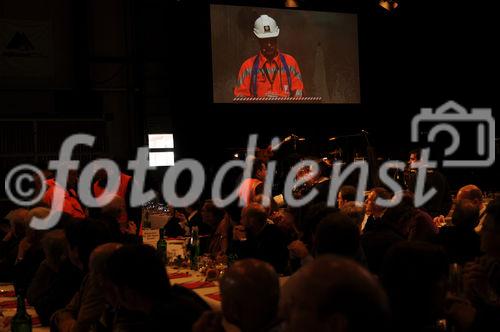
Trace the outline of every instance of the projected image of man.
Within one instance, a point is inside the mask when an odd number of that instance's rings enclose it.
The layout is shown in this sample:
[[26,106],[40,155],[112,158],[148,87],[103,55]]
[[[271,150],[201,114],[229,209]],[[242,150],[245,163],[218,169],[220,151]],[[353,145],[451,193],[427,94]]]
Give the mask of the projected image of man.
[[302,97],[304,88],[300,70],[297,61],[290,55],[281,52],[278,47],[278,38],[280,30],[275,20],[267,15],[262,15],[255,21],[253,31],[259,43],[260,49],[260,53],[244,61],[240,69],[234,93],[235,97],[266,97],[270,98],[281,97]]

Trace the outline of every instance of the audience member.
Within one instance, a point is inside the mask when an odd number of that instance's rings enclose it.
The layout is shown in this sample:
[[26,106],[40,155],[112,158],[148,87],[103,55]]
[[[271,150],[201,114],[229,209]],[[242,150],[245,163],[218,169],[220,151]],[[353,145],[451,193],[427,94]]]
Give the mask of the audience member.
[[223,218],[224,216],[224,210],[220,209],[214,204],[212,200],[206,200],[203,205],[201,209],[201,215],[202,219],[199,228],[199,233],[202,235],[212,235]]
[[348,331],[352,332],[371,331],[387,331],[389,322],[389,306],[387,298],[382,288],[376,279],[360,265],[350,259],[326,255],[305,266],[292,276],[288,280],[282,289],[282,295],[280,303],[280,315],[285,321],[285,331],[295,332],[310,331]]
[[[139,224],[141,220],[141,211],[140,207],[133,207],[129,204],[131,196],[132,186],[135,183],[132,177],[120,171],[118,174],[109,174],[105,169],[98,169],[95,176],[95,181],[92,186],[92,192],[93,196],[98,198],[108,194],[105,190],[109,178],[116,177],[118,180],[118,187],[115,196],[121,199],[121,206],[118,217],[116,218],[119,222],[125,229],[132,227],[139,228]],[[129,224],[135,225],[133,227]]]
[[438,247],[428,243],[420,242],[402,242],[393,246],[386,255],[381,274],[381,278],[389,297],[393,314],[393,331],[435,331],[438,320],[444,318],[445,308],[445,299],[447,291],[448,269],[448,261],[444,252]]
[[199,227],[202,221],[202,219],[200,211],[201,210],[199,202],[195,202],[195,203],[189,206],[185,207],[184,211],[186,215],[187,223],[187,224],[190,230],[193,226],[197,226]]
[[53,230],[46,234],[42,240],[42,246],[45,256],[45,258],[40,265],[28,289],[27,298],[30,304],[34,306],[43,325],[48,325],[51,317],[54,312],[66,306],[78,289],[83,277],[82,272],[70,262],[67,251],[67,242],[63,230]]
[[453,301],[448,311],[448,314],[452,320],[456,322],[456,326],[461,330],[466,331],[497,331],[500,325],[500,210],[500,200],[497,200],[490,203],[486,210],[486,215],[481,234],[481,248],[485,255],[475,261],[466,264],[463,272],[464,286],[465,293],[471,302],[466,302],[462,300]]
[[363,203],[352,201],[347,201],[349,202],[344,202],[340,208],[340,211],[350,217],[355,223],[358,227],[361,234],[361,228],[362,224],[365,214],[365,207]]
[[483,193],[476,185],[470,184],[460,188],[455,197],[454,205],[449,211],[446,217],[442,215],[436,216],[433,220],[436,225],[440,226],[446,224],[446,218],[451,218],[455,207],[460,201],[465,200],[469,201],[477,207],[479,211],[479,219],[478,223],[475,228],[476,233],[480,233],[484,222],[485,216],[486,205],[483,200]]
[[229,240],[231,225],[231,218],[229,214],[225,213],[222,219],[217,226],[215,230],[208,239],[209,240],[208,249],[208,253],[213,257],[222,257],[226,255],[228,250],[229,244]]
[[288,262],[288,252],[284,238],[280,230],[275,225],[267,223],[267,216],[266,209],[261,205],[257,203],[251,203],[242,210],[242,214],[241,221],[243,229],[235,227],[233,237],[238,258],[254,258],[262,260],[269,263],[275,268],[278,273],[284,273]]
[[111,298],[115,299],[118,308],[116,324],[111,330],[128,331],[159,331],[165,329],[176,331],[192,331],[192,326],[204,311],[209,309],[208,305],[197,295],[189,289],[179,286],[171,286],[164,266],[153,247],[145,245],[128,245],[117,249],[106,262],[104,281],[108,286],[106,292],[112,292]]
[[292,211],[284,208],[280,208],[272,213],[270,217],[271,222],[277,226],[281,231],[285,238],[286,243],[289,244],[294,241],[298,239],[299,235],[300,235],[295,222],[295,217]]
[[121,243],[138,244],[140,241],[138,234],[136,222],[124,219],[128,214],[124,212],[126,208],[124,200],[119,196],[114,196],[111,201],[100,209],[100,213],[95,216],[106,223],[111,233],[113,240]]
[[324,203],[316,203],[308,206],[305,210],[305,213],[302,219],[300,214],[295,216],[299,219],[298,228],[298,232],[297,236],[299,239],[292,241],[287,247],[290,253],[291,263],[295,260],[299,260],[298,263],[293,264],[292,269],[294,271],[304,264],[306,264],[312,260],[312,256],[315,239],[314,238],[317,226],[324,218],[330,214],[338,211],[338,209],[329,207]]
[[45,258],[41,243],[41,241],[46,232],[43,230],[37,230],[28,226],[33,217],[43,218],[47,217],[50,212],[48,208],[38,207],[30,210],[25,221],[26,229],[25,237],[19,242],[15,266],[14,269],[14,284],[17,292],[26,295],[26,292],[39,266],[44,259]]
[[384,258],[387,252],[393,245],[406,239],[410,231],[410,221],[414,213],[415,209],[403,201],[395,207],[382,210],[384,213],[377,222],[376,226],[369,230],[365,230],[361,237],[361,241],[364,252],[366,256],[368,266],[371,272],[378,275],[380,272]]
[[340,188],[338,194],[337,200],[338,208],[342,209],[344,205],[350,202],[354,202],[356,199],[356,188],[353,186],[349,185],[345,185],[341,187]]
[[387,209],[376,203],[377,198],[379,198],[387,200],[391,198],[391,193],[384,188],[380,187],[376,187],[370,191],[367,197],[365,204],[365,217],[361,225],[362,232],[370,231],[376,228],[381,224],[381,219]]
[[5,218],[11,224],[7,233],[0,242],[0,282],[13,282],[14,276],[14,267],[18,251],[18,247],[20,242],[26,235],[29,219],[29,210],[25,209],[17,209],[9,212]]
[[463,187],[458,191],[456,198],[457,202],[464,200],[468,200],[478,208],[479,212],[479,220],[475,228],[475,231],[480,234],[485,220],[486,214],[486,205],[483,200],[483,192],[476,186],[471,184]]
[[358,228],[351,218],[341,212],[336,212],[330,214],[321,221],[316,229],[315,240],[315,255],[319,256],[327,254],[332,254],[349,258],[356,260],[362,264],[366,264],[364,254],[360,244],[360,234]]
[[277,318],[280,290],[279,280],[277,275],[272,266],[267,263],[253,259],[247,259],[236,262],[224,275],[220,282],[220,287],[222,302],[222,311],[225,319],[230,323],[238,327],[243,332],[264,331],[273,331],[279,326],[279,322]]
[[188,235],[190,231],[190,229],[188,225],[188,221],[183,211],[181,210],[173,209],[173,214],[167,223],[164,227],[165,236],[174,238],[177,237],[182,237]]
[[[118,306],[117,298],[112,290],[112,285],[108,282],[106,277],[107,273],[107,264],[109,259],[114,252],[123,246],[123,244],[115,242],[110,242],[98,246],[93,250],[89,260],[89,270],[92,276],[92,277],[102,290],[105,300],[105,306],[100,318],[99,323],[97,323],[98,327],[104,331],[108,330],[111,331],[113,326],[120,325],[115,321],[116,317],[116,309]],[[126,329],[117,328],[116,331],[122,331]]]
[[479,209],[477,205],[468,200],[461,200],[456,203],[452,218],[452,225],[441,227],[438,235],[437,242],[444,247],[450,261],[456,263],[463,264],[469,261],[473,261],[477,257],[481,256],[480,245],[480,236],[474,231],[479,219]]
[[390,224],[402,237],[411,241],[416,241],[433,242],[439,231],[437,227],[434,223],[431,216],[423,210],[414,206],[414,193],[405,190],[402,194],[402,198],[400,203],[393,207],[388,209],[383,218],[383,222],[386,224]]
[[[297,225],[298,229],[301,234],[301,241],[310,249],[312,249],[314,240],[313,240],[317,225],[318,225],[321,220],[331,213],[338,211],[338,208],[330,207],[327,206],[326,203],[316,203],[308,206],[304,209],[300,209],[298,214],[296,215],[297,221]],[[304,212],[302,215],[302,210]]]
[[97,280],[89,271],[89,261],[92,251],[99,245],[109,242],[111,238],[109,230],[104,222],[91,219],[85,219],[83,220],[77,220],[69,224],[65,231],[65,233],[68,243],[68,252],[71,262],[79,269],[86,274],[81,284],[79,289],[65,308],[55,312],[51,319],[51,325],[53,330],[62,332],[69,331],[87,331],[97,326],[102,313],[105,307],[105,303],[104,292]]

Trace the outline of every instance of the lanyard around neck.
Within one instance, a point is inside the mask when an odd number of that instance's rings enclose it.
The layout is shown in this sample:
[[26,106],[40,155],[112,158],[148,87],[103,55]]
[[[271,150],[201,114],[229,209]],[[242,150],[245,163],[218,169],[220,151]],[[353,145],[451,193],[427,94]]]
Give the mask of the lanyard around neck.
[[[280,71],[280,68],[278,64],[274,59],[272,62],[266,61],[263,66],[264,73],[267,79],[271,85],[272,88],[278,72],[278,68]],[[274,72],[272,78],[272,80],[267,69],[267,63],[271,64],[272,66],[273,62],[275,64],[277,68]]]

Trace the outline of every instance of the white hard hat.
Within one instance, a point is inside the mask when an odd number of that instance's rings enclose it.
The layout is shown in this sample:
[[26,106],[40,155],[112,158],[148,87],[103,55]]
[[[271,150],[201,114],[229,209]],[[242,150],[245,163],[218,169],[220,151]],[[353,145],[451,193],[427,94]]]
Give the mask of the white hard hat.
[[275,20],[267,15],[262,15],[255,21],[254,26],[254,33],[257,37],[258,38],[271,38],[276,37],[279,35],[279,31],[280,31]]

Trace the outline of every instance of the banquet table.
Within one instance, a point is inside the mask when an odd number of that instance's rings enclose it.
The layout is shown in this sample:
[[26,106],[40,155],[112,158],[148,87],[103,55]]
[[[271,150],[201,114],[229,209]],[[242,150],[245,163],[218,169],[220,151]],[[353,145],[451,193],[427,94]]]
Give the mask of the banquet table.
[[221,303],[220,298],[219,285],[217,281],[209,282],[205,282],[205,276],[199,272],[187,269],[179,269],[168,267],[167,270],[171,284],[183,286],[192,290],[205,300],[210,307],[215,311],[221,311]]
[[[206,281],[206,276],[197,271],[189,270],[191,269],[167,267],[167,271],[171,284],[178,285],[191,289],[203,299],[215,311],[221,311],[221,303],[219,285],[217,281]],[[16,298],[14,292],[14,288],[12,284],[0,284],[0,310],[6,318],[14,317],[16,310]],[[28,305],[27,312],[31,315],[33,322],[33,332],[50,331],[49,327],[42,327],[39,322],[38,316],[34,308]],[[223,320],[223,324],[226,332],[235,332],[240,330],[238,328]],[[287,279],[283,277],[279,279],[281,286]],[[3,332],[2,327],[0,327],[0,332]],[[10,331],[10,327],[8,329],[4,331]]]
[[[219,288],[218,282],[205,282],[205,276],[198,272],[187,269],[177,269],[168,267],[167,270],[171,283],[179,285],[191,289],[206,301],[209,306],[215,311],[221,311],[221,306]],[[0,284],[0,310],[6,318],[10,318],[14,316],[16,312],[16,308],[17,300],[14,293],[14,288],[12,284]],[[33,322],[33,331],[35,332],[50,331],[49,327],[42,327],[39,322],[38,316],[34,308],[28,305],[27,310],[28,314],[31,315]],[[236,331],[234,328],[228,327],[225,331]],[[0,331],[4,331],[0,326]],[[6,331],[10,331],[9,327]]]

